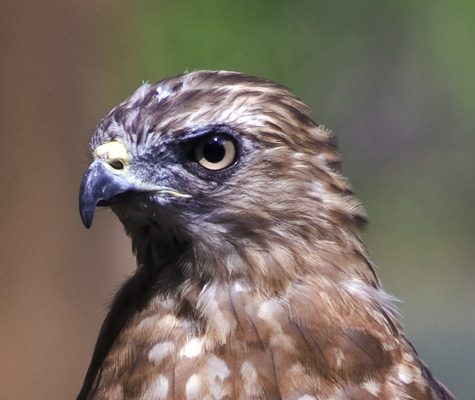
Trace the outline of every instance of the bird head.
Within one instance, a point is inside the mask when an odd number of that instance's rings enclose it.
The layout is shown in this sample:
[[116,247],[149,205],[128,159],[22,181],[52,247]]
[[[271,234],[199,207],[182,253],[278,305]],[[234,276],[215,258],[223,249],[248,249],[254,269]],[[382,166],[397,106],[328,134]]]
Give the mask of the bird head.
[[[355,236],[359,225],[365,220],[364,212],[355,198],[349,185],[339,172],[340,160],[333,135],[313,122],[306,105],[285,88],[267,80],[225,71],[200,71],[184,74],[153,84],[145,84],[108,114],[99,125],[91,141],[94,159],[80,186],[80,210],[84,225],[90,227],[96,206],[110,206],[121,221],[132,241],[139,263],[159,265],[167,262],[181,260],[184,273],[206,276],[274,275],[299,275],[295,267],[316,259],[315,248],[346,245],[348,236]],[[273,262],[280,265],[269,273],[269,264]],[[363,251],[355,240],[356,251]]]
[[85,226],[90,227],[96,206],[110,206],[125,227],[137,256],[138,269],[118,293],[103,327],[79,398],[166,398],[170,382],[175,398],[236,397],[301,398],[453,398],[436,382],[407,341],[395,316],[391,297],[382,291],[357,230],[365,220],[364,213],[339,169],[340,160],[332,134],[314,123],[306,106],[282,86],[263,79],[230,72],[197,71],[143,86],[104,117],[92,138],[93,161],[82,182],[80,192],[80,211]]

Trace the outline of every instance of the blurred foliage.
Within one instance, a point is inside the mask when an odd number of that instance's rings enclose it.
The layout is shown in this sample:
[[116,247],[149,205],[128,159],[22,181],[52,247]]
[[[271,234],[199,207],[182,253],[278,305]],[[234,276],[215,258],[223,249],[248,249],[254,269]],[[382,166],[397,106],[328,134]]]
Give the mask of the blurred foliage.
[[[8,39],[2,53],[2,136],[3,148],[12,149],[2,159],[3,233],[2,292],[14,295],[2,303],[2,353],[11,367],[1,384],[24,399],[40,392],[51,398],[70,398],[80,384],[103,312],[92,299],[101,304],[131,266],[130,246],[115,218],[97,214],[94,229],[85,233],[76,214],[76,188],[87,164],[86,138],[99,118],[146,80],[155,81],[191,69],[227,69],[265,77],[289,87],[312,108],[315,121],[332,129],[338,137],[343,158],[343,173],[349,177],[372,222],[363,234],[386,290],[405,301],[399,304],[408,336],[431,369],[460,399],[473,398],[475,362],[475,281],[474,258],[475,134],[475,3],[465,0],[377,1],[253,0],[161,0],[85,2],[53,0],[14,2],[0,4],[0,37]],[[47,387],[61,395],[37,388],[54,375],[57,370],[61,387],[51,380]],[[79,329],[87,331],[87,339],[72,338]],[[90,329],[93,312],[98,324]],[[24,384],[25,373],[33,378]],[[57,246],[52,250],[47,246],[53,241]]]

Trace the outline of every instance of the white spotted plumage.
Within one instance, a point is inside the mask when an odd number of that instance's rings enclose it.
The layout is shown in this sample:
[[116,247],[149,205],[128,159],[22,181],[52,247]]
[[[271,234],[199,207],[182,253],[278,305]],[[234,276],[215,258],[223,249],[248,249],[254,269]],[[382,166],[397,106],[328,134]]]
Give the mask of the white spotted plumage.
[[[432,375],[403,333],[391,297],[382,289],[358,232],[367,219],[347,180],[339,172],[340,159],[332,133],[314,123],[307,106],[285,88],[267,80],[224,71],[197,71],[170,78],[155,84],[146,83],[105,117],[91,140],[92,150],[112,142],[120,143],[123,170],[117,171],[104,150],[94,161],[82,187],[83,220],[91,221],[95,205],[109,205],[124,225],[137,257],[137,271],[118,293],[106,319],[78,400],[91,399],[280,399],[320,400],[339,399],[413,399],[426,400],[454,398]],[[196,146],[219,146],[223,139],[233,144],[236,158],[222,170],[210,170],[201,166],[195,155]],[[107,191],[117,191],[109,198],[100,197]]]

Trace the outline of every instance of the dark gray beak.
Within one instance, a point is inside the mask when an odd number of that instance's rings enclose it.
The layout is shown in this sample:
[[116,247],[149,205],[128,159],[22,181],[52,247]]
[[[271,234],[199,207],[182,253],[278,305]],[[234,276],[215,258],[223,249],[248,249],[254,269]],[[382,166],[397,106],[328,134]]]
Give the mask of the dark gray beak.
[[130,191],[134,189],[133,185],[121,176],[115,174],[106,167],[102,161],[94,161],[83,178],[81,183],[79,197],[79,208],[82,221],[86,228],[90,227],[92,223],[95,210],[100,202],[107,202],[116,195]]

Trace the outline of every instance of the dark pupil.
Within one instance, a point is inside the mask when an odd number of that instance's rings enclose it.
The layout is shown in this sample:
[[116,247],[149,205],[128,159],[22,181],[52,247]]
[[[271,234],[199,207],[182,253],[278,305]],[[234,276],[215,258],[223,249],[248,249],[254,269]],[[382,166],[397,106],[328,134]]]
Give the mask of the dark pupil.
[[220,161],[224,158],[225,154],[225,147],[221,142],[218,137],[214,137],[203,147],[203,155],[206,160],[212,163],[216,163]]

